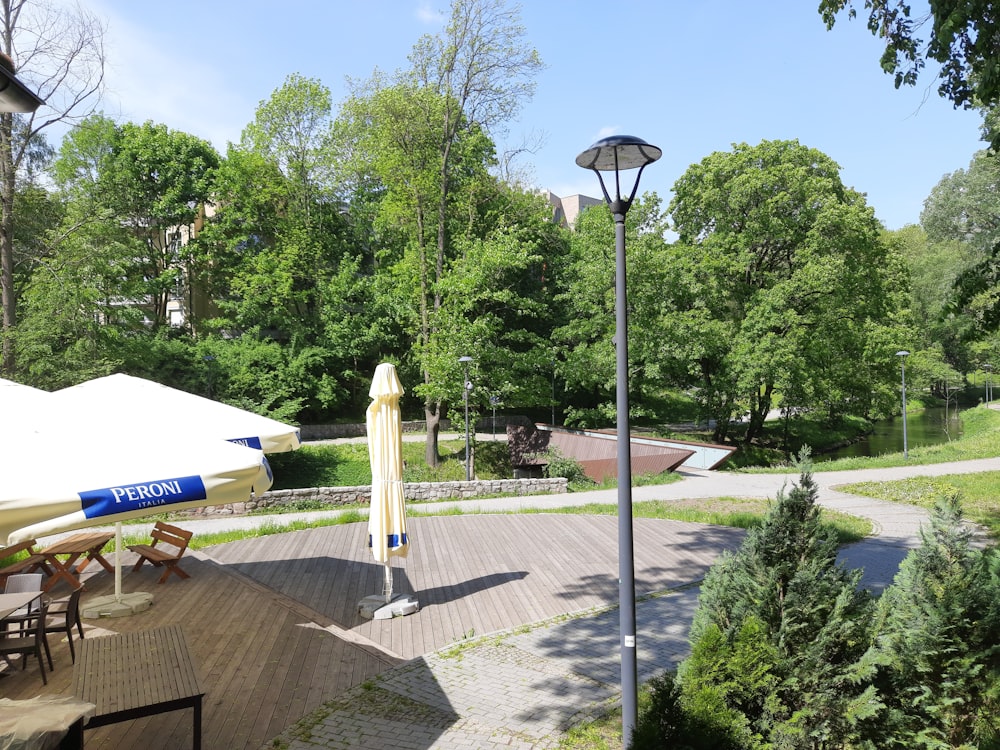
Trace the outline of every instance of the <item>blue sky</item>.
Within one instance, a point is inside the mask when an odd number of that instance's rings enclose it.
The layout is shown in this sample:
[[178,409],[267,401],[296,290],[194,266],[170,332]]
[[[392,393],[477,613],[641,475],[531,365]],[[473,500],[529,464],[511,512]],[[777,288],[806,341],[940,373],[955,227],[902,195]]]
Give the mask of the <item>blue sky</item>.
[[[627,132],[663,148],[663,159],[646,169],[640,191],[654,190],[667,202],[673,184],[690,165],[735,143],[757,144],[764,139],[795,139],[828,155],[841,165],[843,182],[865,194],[881,220],[892,230],[918,221],[924,199],[943,175],[966,166],[981,143],[978,114],[957,110],[939,97],[929,75],[917,87],[898,90],[878,66],[880,47],[861,20],[843,19],[828,33],[816,10],[818,0],[773,0],[764,4],[737,0],[635,0],[627,4],[590,0],[529,0],[521,5],[526,35],[547,66],[537,79],[536,95],[509,127],[508,145],[541,138],[541,147],[521,160],[533,184],[560,194],[600,195],[595,175],[574,165],[575,156],[603,135]],[[173,0],[156,4],[131,0],[81,0],[107,23],[108,94],[104,107],[108,115],[141,122],[149,119],[209,140],[223,153],[253,118],[255,110],[292,72],[323,81],[339,103],[346,95],[345,77],[364,80],[377,68],[388,73],[407,65],[407,56],[419,35],[440,31],[448,3],[441,0],[283,0]]]

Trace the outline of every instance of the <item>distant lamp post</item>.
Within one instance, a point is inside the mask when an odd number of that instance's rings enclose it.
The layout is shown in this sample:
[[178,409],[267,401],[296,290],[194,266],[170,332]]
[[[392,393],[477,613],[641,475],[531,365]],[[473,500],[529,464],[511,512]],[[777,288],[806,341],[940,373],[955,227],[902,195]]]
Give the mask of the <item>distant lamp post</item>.
[[[617,463],[619,548],[619,593],[623,744],[629,746],[638,719],[637,692],[636,621],[634,567],[628,379],[628,320],[625,239],[625,225],[626,215],[635,197],[643,169],[661,157],[661,149],[633,136],[619,135],[601,139],[576,157],[577,166],[596,172],[605,199],[614,218],[616,243],[615,304],[616,321]],[[620,170],[638,169],[633,187],[627,199],[621,197]],[[615,195],[612,200],[600,172],[614,172]]]
[[905,360],[909,353],[906,349],[896,352],[896,356],[900,357],[901,365],[901,382],[902,404],[903,432],[903,445],[904,459],[908,459],[907,428],[906,384],[905,381]]
[[493,440],[497,439],[496,438],[496,406],[500,403],[500,399],[497,395],[492,395],[489,400],[492,408],[492,432]]
[[465,418],[465,457],[466,481],[471,481],[470,440],[469,411],[469,397],[472,387],[472,383],[469,379],[468,369],[469,363],[473,361],[473,358],[468,356],[461,356],[458,361],[464,365],[464,372],[463,391]]
[[988,408],[992,398],[992,388],[991,375],[992,365],[988,363],[983,366],[986,371],[986,404]]

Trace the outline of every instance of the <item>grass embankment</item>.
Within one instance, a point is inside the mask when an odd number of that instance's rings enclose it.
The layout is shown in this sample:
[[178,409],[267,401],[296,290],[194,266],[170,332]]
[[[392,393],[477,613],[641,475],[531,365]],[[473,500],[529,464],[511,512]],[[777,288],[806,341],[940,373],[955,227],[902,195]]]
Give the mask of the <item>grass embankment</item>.
[[993,539],[1000,539],[1000,500],[997,496],[997,487],[1000,480],[1000,470],[974,474],[958,474],[933,477],[914,477],[902,480],[885,482],[866,482],[844,485],[838,489],[854,494],[888,501],[914,505],[930,509],[940,497],[956,492],[960,493],[965,517],[987,529]]
[[[927,446],[910,448],[906,459],[901,452],[870,457],[860,456],[823,462],[814,466],[817,471],[833,471],[883,468],[943,463],[973,459],[992,458],[1000,456],[1000,411],[980,407],[966,410],[961,415],[963,430],[962,435],[948,442]],[[749,467],[740,470],[750,472],[775,472],[788,470],[787,465],[782,467]]]
[[[931,508],[942,495],[957,492],[961,494],[964,513],[968,519],[986,528],[994,539],[1000,539],[1000,500],[997,496],[996,488],[1000,479],[1000,470],[980,473],[947,475],[933,477],[913,477],[897,481],[867,482],[845,485],[841,489],[854,494],[889,501]],[[982,407],[962,412],[963,433],[961,437],[946,443],[910,449],[908,459],[900,453],[871,457],[854,457],[816,464],[815,470],[834,471],[924,465],[1000,457],[1000,412]]]

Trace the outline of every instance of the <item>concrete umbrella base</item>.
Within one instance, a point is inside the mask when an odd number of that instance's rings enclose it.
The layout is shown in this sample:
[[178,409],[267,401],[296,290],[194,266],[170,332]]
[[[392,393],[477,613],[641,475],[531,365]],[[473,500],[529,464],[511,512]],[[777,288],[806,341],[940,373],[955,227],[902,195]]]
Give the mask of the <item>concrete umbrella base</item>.
[[153,598],[152,594],[145,592],[136,592],[125,594],[97,597],[81,605],[81,614],[83,618],[91,619],[102,617],[122,617],[145,611],[150,607]]

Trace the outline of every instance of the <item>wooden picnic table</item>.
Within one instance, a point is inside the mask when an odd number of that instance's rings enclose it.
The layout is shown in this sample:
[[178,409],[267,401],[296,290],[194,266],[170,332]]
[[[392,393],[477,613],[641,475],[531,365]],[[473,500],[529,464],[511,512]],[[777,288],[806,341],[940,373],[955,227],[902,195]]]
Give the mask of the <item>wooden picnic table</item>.
[[72,692],[78,699],[96,705],[96,711],[86,724],[84,729],[92,729],[109,724],[186,708],[193,708],[193,748],[201,750],[202,699],[204,694],[180,626],[171,625],[159,628],[83,639],[79,641],[79,655],[74,667]]
[[115,569],[101,554],[102,549],[114,536],[114,532],[101,531],[76,534],[58,541],[39,552],[52,567],[52,574],[42,587],[46,593],[50,590],[61,580],[65,580],[73,590],[81,585],[79,576],[91,561],[97,561],[104,569],[113,574]]

